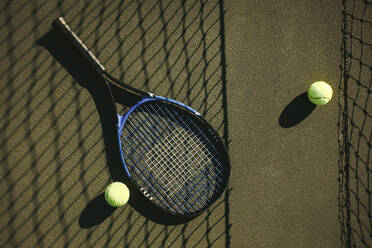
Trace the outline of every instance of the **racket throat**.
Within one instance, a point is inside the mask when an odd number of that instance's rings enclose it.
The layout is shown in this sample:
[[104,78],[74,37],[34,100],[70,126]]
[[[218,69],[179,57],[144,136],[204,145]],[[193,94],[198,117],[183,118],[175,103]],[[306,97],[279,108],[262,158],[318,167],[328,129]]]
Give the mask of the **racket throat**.
[[[119,114],[117,114],[117,128],[119,131],[120,127],[122,127],[122,124],[125,118]],[[119,134],[120,136],[120,133]]]

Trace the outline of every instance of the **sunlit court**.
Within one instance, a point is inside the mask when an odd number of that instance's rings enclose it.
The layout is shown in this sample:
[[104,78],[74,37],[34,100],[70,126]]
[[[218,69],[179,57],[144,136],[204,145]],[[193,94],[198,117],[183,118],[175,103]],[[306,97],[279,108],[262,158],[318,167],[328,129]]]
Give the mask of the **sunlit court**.
[[372,29],[372,4],[371,0],[316,1],[194,0],[114,0],[110,1],[82,0],[53,1],[2,0],[0,7],[0,248],[66,247],[227,248],[363,248],[372,247],[371,153]]

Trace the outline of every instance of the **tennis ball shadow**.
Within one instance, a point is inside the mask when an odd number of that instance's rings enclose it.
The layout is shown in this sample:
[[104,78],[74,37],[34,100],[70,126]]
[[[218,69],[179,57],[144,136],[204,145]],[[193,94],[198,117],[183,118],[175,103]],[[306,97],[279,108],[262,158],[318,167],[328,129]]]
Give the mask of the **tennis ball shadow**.
[[101,223],[110,216],[115,210],[115,208],[107,204],[104,197],[104,193],[102,193],[92,200],[84,209],[80,215],[79,222],[80,227],[85,228],[90,228],[94,226],[98,225]]
[[279,118],[279,125],[284,128],[289,128],[294,126],[298,124],[308,117],[312,112],[315,108],[317,106],[315,105],[309,101],[307,94],[307,92],[304,92],[292,100],[283,110]]

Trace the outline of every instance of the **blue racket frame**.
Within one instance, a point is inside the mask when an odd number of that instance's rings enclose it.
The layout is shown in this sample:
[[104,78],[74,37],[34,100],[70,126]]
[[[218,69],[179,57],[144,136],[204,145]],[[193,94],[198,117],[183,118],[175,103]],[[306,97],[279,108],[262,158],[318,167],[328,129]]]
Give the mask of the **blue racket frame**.
[[[206,130],[211,138],[217,141],[218,150],[221,154],[225,166],[224,171],[225,171],[223,183],[220,187],[221,190],[215,193],[209,203],[195,212],[190,214],[185,214],[189,217],[198,215],[206,209],[221,196],[227,187],[231,173],[231,167],[229,157],[225,146],[217,133],[206,121],[199,112],[184,104],[175,100],[145,92],[122,82],[110,75],[105,68],[88,48],[84,44],[76,34],[70,28],[65,21],[63,17],[60,17],[53,21],[53,26],[63,32],[66,37],[70,39],[70,40],[83,57],[85,57],[94,69],[99,73],[111,96],[112,105],[115,112],[113,116],[117,130],[117,134],[121,159],[124,170],[128,177],[134,181],[129,171],[129,169],[125,160],[120,137],[126,122],[131,113],[144,103],[151,101],[157,101],[166,102],[174,105],[179,108],[191,113],[197,117],[209,130]],[[116,109],[115,100],[108,82],[106,79],[108,79],[118,86],[130,91],[140,96],[142,95],[142,99],[133,106],[129,110],[125,115],[120,115]],[[174,214],[165,208],[157,204],[153,201],[150,201],[157,207],[169,213]],[[151,197],[146,197],[151,200]]]

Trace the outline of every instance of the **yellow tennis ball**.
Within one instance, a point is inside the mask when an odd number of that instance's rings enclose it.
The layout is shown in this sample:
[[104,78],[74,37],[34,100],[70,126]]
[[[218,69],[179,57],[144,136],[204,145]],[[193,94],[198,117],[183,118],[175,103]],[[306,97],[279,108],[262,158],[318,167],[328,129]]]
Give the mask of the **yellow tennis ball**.
[[332,89],[330,85],[323,81],[317,81],[310,85],[309,89],[308,90],[308,97],[311,102],[317,105],[324,105],[328,103],[331,100],[333,93]]
[[120,182],[115,182],[110,184],[107,188],[105,192],[105,199],[107,203],[113,207],[120,207],[124,205],[128,202],[130,194],[128,187],[124,184]]

